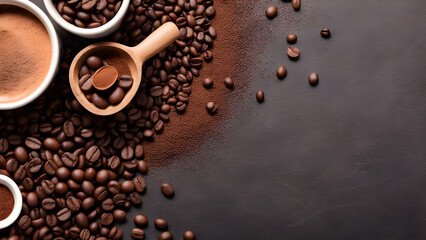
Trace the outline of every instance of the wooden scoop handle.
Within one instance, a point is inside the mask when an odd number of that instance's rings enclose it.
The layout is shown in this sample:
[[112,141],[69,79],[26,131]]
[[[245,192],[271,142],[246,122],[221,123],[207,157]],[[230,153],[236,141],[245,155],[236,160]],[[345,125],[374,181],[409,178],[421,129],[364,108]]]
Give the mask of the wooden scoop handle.
[[160,27],[152,33],[144,40],[141,43],[134,47],[134,51],[137,57],[143,62],[150,58],[164,49],[169,45],[179,38],[180,32],[178,28],[175,24],[171,22],[167,22]]

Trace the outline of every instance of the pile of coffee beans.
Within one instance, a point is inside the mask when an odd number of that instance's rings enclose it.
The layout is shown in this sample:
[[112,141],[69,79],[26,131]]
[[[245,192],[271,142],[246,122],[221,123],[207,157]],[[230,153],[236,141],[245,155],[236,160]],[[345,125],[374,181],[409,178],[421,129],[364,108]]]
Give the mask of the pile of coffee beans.
[[114,66],[110,65],[107,60],[97,56],[91,56],[87,58],[86,63],[81,66],[79,73],[79,84],[80,88],[84,93],[86,99],[93,103],[98,108],[104,109],[111,105],[116,105],[120,103],[129,89],[130,89],[133,84],[133,80],[132,76],[127,74],[123,75],[118,75],[118,73]]
[[[144,75],[138,92],[131,103],[121,111],[111,116],[103,117],[94,115],[85,110],[74,97],[69,86],[68,75],[69,65],[74,55],[88,43],[81,41],[65,42],[62,61],[58,75],[46,93],[24,108],[0,112],[0,173],[11,176],[19,185],[23,196],[23,210],[19,220],[9,228],[0,231],[1,239],[10,237],[14,239],[24,238],[37,239],[121,239],[124,233],[113,224],[123,221],[129,209],[140,204],[145,183],[142,175],[147,173],[147,164],[144,160],[143,142],[153,141],[155,134],[160,134],[170,119],[169,113],[173,111],[183,114],[188,106],[194,78],[199,76],[202,65],[213,58],[212,48],[217,34],[210,22],[216,11],[211,0],[200,1],[186,0],[169,1],[157,0],[133,0],[130,5],[127,14],[119,31],[112,35],[112,40],[129,45],[136,45],[165,22],[171,21],[176,23],[180,29],[180,39],[145,63],[143,67]],[[64,2],[61,9],[73,16],[70,11],[79,12],[68,6],[75,1],[67,1],[67,9]],[[160,234],[161,239],[171,239],[171,233],[167,231]],[[142,235],[140,230],[132,234],[140,239]],[[96,69],[88,66],[89,74],[93,75]],[[226,86],[233,87],[233,81],[230,79]],[[144,226],[135,225],[140,229]]]
[[122,0],[70,0],[66,1],[60,0],[53,0],[53,3],[57,10],[64,20],[81,28],[94,28],[99,27],[105,24],[115,16],[121,7]]

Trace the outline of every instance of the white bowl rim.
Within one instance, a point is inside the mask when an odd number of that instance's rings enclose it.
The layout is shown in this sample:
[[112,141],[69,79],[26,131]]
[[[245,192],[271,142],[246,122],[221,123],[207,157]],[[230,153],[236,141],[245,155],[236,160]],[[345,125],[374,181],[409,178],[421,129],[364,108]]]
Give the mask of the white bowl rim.
[[59,65],[60,58],[61,52],[59,39],[55,29],[53,25],[45,13],[37,6],[33,3],[27,0],[0,0],[0,5],[11,5],[22,8],[30,12],[35,16],[42,22],[46,29],[49,35],[51,41],[52,53],[51,61],[49,70],[45,78],[40,86],[33,92],[29,95],[19,100],[12,102],[6,102],[0,103],[0,110],[4,110],[15,109],[23,106],[33,101],[41,95],[47,88],[50,84],[54,78],[58,69]]
[[68,22],[64,19],[62,17],[57,10],[53,4],[52,0],[43,0],[44,4],[50,16],[54,19],[56,23],[69,32],[82,37],[91,38],[98,38],[106,36],[110,34],[118,28],[127,11],[128,7],[130,3],[130,0],[123,0],[119,10],[112,19],[105,24],[99,27],[95,28],[80,28],[75,25]]
[[12,179],[5,175],[0,174],[0,184],[8,188],[12,193],[14,200],[14,206],[12,211],[10,215],[6,218],[0,221],[0,229],[3,229],[9,226],[16,221],[20,214],[22,209],[22,195],[20,190],[18,186]]

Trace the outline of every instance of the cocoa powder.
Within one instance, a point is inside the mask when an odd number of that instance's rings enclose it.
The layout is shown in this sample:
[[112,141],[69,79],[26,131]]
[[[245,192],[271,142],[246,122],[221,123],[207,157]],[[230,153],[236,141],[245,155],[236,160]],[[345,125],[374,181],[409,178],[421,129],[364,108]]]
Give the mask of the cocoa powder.
[[43,82],[49,70],[52,52],[49,34],[40,20],[31,13],[21,8],[13,6],[2,5],[0,11],[0,103],[5,102],[14,102],[23,98],[29,95],[37,89]]
[[14,199],[12,193],[8,188],[3,185],[0,184],[0,202],[1,200],[0,209],[0,221],[7,218],[11,213],[13,209],[14,205]]

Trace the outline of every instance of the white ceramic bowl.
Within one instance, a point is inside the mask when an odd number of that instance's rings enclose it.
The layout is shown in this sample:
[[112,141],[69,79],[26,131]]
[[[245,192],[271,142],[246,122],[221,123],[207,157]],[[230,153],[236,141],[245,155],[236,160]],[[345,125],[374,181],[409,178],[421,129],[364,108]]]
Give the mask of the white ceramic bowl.
[[10,215],[6,218],[0,221],[0,229],[3,229],[9,226],[16,221],[20,214],[22,209],[22,196],[18,186],[17,185],[12,179],[4,175],[0,174],[0,184],[8,188],[12,193],[14,200],[14,207]]
[[86,38],[99,38],[104,37],[114,32],[119,28],[122,21],[127,11],[130,1],[131,0],[122,0],[122,4],[119,10],[114,17],[105,24],[99,27],[95,28],[80,28],[75,25],[70,23],[63,19],[53,4],[52,0],[44,0],[44,4],[48,12],[55,22],[67,31],[79,36]]
[[[11,5],[15,6],[20,7],[30,12],[40,20],[46,28],[48,33],[50,37],[52,49],[52,55],[51,59],[50,68],[44,80],[40,86],[33,92],[29,95],[24,98],[17,101],[4,103],[0,103],[0,110],[16,109],[25,105],[31,102],[41,95],[46,89],[54,78],[56,74],[59,67],[60,58],[61,50],[59,38],[53,25],[45,13],[41,9],[31,2],[27,0],[0,0],[0,5]],[[32,41],[29,38],[28,41]]]

